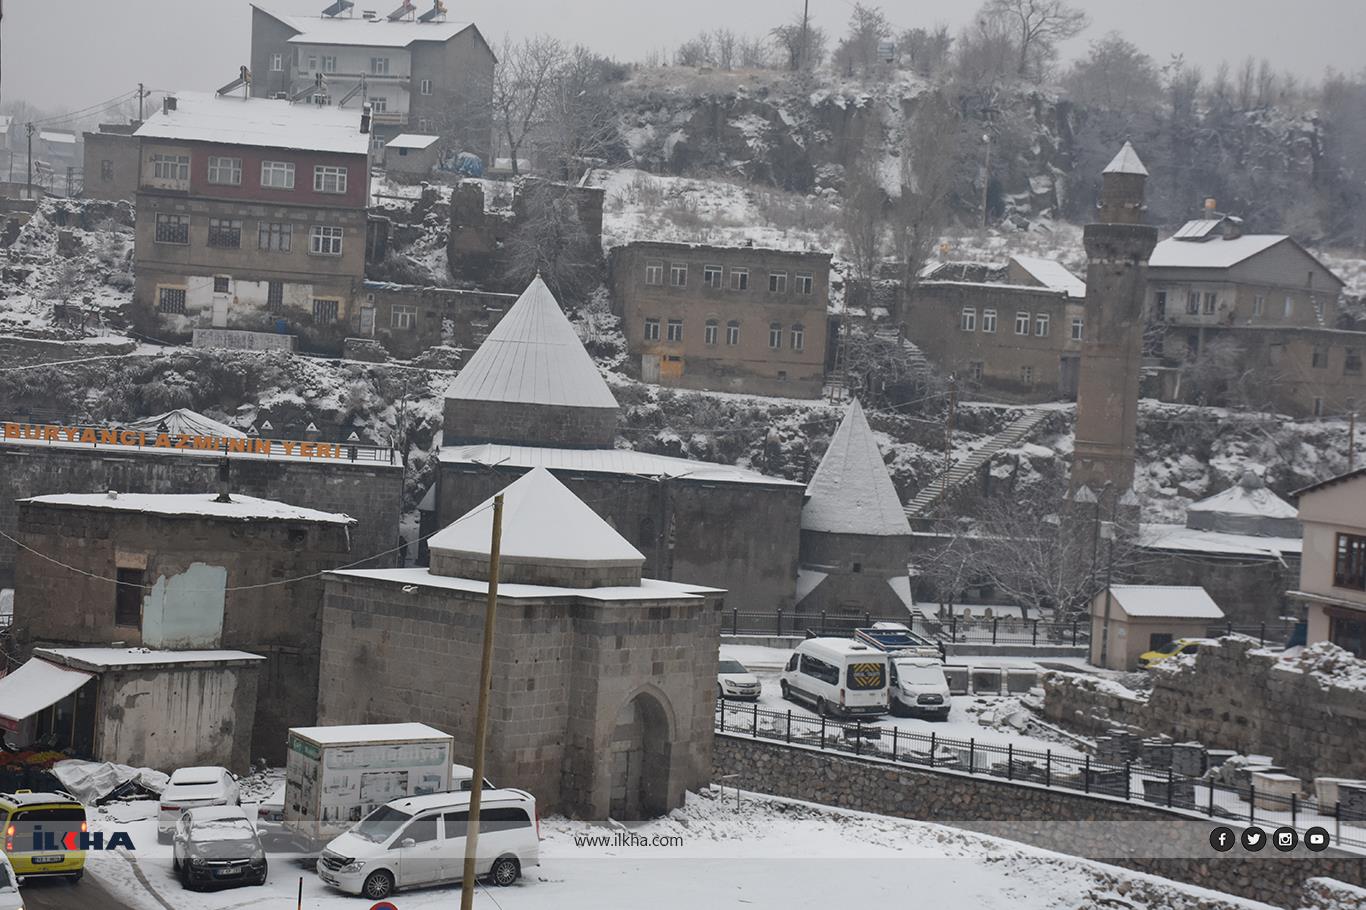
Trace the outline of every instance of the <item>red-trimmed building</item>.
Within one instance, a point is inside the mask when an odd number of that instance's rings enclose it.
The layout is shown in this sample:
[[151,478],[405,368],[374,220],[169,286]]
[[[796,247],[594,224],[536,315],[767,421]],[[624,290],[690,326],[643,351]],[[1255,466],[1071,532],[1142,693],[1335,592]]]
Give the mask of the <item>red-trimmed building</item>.
[[369,170],[369,125],[358,112],[278,100],[186,93],[167,98],[162,109],[137,130],[139,173],[137,199],[135,320],[146,335],[173,340],[189,339],[196,327],[294,333],[305,348],[335,352],[345,337],[365,331],[362,293]]

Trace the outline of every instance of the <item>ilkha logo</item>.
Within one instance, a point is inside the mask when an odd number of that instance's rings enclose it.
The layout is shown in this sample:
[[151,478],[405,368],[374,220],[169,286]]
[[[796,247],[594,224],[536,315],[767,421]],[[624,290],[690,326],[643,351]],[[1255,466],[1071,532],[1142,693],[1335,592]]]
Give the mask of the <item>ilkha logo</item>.
[[102,851],[123,847],[130,850],[134,849],[133,841],[128,833],[120,831],[112,832],[107,841],[103,832],[93,832],[68,830],[59,837],[57,831],[44,831],[40,825],[35,825],[32,837],[32,851],[37,852],[62,850],[73,851]]

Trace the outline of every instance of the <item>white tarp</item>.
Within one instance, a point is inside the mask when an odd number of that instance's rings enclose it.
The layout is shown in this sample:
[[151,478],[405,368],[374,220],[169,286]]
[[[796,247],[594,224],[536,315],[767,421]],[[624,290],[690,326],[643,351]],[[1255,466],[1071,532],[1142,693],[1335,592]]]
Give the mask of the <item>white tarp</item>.
[[21,721],[72,694],[92,678],[94,674],[61,666],[36,658],[30,660],[13,672],[0,679],[0,716],[15,721]]
[[141,787],[159,794],[164,790],[169,781],[168,775],[151,769],[139,768],[108,762],[89,762],[72,759],[56,762],[51,770],[62,785],[64,790],[86,805],[92,805],[130,781],[136,781]]

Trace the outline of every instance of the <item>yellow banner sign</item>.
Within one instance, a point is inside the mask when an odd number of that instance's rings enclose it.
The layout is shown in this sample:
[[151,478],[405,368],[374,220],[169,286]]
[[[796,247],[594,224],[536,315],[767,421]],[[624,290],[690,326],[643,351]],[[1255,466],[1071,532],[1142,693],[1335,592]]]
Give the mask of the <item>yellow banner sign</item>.
[[208,453],[297,456],[307,458],[338,459],[343,458],[343,446],[333,443],[274,440],[255,438],[160,433],[114,427],[98,428],[4,422],[2,440],[133,448],[190,450]]

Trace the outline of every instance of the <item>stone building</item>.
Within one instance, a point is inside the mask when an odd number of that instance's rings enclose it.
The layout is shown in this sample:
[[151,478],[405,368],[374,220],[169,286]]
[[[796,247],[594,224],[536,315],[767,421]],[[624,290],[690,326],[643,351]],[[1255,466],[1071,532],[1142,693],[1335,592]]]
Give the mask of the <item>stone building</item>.
[[796,608],[800,614],[862,615],[866,613],[881,617],[908,616],[914,605],[908,571],[912,534],[905,512],[860,404],[855,400],[849,407],[808,486],[801,521],[800,564]]
[[1011,258],[1004,267],[954,262],[937,266],[915,285],[900,315],[904,334],[942,371],[954,374],[964,386],[1021,401],[1038,401],[1076,398],[1080,355],[1085,328],[1085,284],[1055,261],[1020,256]]
[[[1133,671],[1138,668],[1138,656],[1180,638],[1205,638],[1212,626],[1220,625],[1224,613],[1201,586],[1125,585],[1115,584],[1095,595],[1091,603],[1091,639],[1089,663],[1108,669]],[[1108,646],[1102,647],[1105,641],[1107,599],[1109,612]]]
[[1360,468],[1296,491],[1299,519],[1303,526],[1303,553],[1298,587],[1290,595],[1307,606],[1307,643],[1329,641],[1359,657],[1366,657],[1366,469]]
[[667,580],[715,584],[726,588],[735,608],[759,613],[791,608],[795,594],[802,485],[742,468],[615,448],[619,405],[547,286],[538,278],[532,283],[470,358],[447,392],[435,503],[435,525],[445,525],[532,468],[546,467],[646,556],[646,573]]
[[438,162],[441,149],[439,136],[415,133],[401,133],[386,143],[383,150],[383,161],[387,175],[417,182],[429,176]]
[[[643,578],[644,555],[544,469],[535,469],[505,488],[487,759],[500,784],[530,790],[544,810],[592,818],[630,819],[659,815],[683,804],[684,792],[710,781],[721,590]],[[347,570],[327,574],[319,722],[333,724],[421,721],[453,734],[459,760],[471,761],[480,668],[492,519],[492,500],[480,504],[430,539],[431,569]]]
[[252,4],[250,93],[257,98],[304,97],[315,103],[347,110],[358,117],[363,104],[369,104],[374,114],[373,142],[376,152],[399,133],[437,133],[452,152],[470,151],[487,163],[490,157],[492,96],[495,55],[474,23],[448,21],[442,0],[436,0],[420,13],[414,3],[405,2],[393,15],[381,17],[370,11],[357,12],[352,5],[334,15],[290,16]]
[[475,349],[516,299],[515,295],[484,291],[410,285],[366,280],[363,286],[364,299],[360,309],[359,337],[374,337],[392,354],[402,358],[410,358],[438,345]]
[[1086,332],[1083,339],[1071,484],[1074,490],[1083,485],[1099,495],[1107,508],[1133,483],[1140,374],[1145,323],[1146,264],[1156,242],[1156,229],[1142,224],[1144,193],[1148,173],[1132,146],[1128,142],[1104,170],[1098,223],[1085,226],[1084,239],[1088,260],[1085,313]]
[[162,339],[187,340],[195,327],[298,334],[302,348],[337,353],[343,338],[359,330],[358,298],[364,276],[369,126],[360,113],[277,100],[185,93],[170,97],[137,131],[141,163],[135,241],[137,263],[133,318],[140,331]]
[[134,201],[138,190],[140,165],[139,142],[132,134],[140,124],[98,124],[98,131],[83,133],[83,186],[81,194],[85,198]]
[[610,261],[613,312],[620,316],[631,355],[638,358],[643,380],[677,387],[797,397],[819,397],[823,388],[827,353],[830,253],[639,241],[612,249]]
[[111,646],[116,643],[155,650],[241,649],[262,656],[254,725],[249,727],[250,756],[282,761],[289,726],[313,722],[316,709],[323,587],[318,573],[351,561],[349,517],[232,493],[226,503],[214,494],[143,494],[111,491],[93,494],[58,494],[20,500],[14,626],[20,645]]

